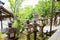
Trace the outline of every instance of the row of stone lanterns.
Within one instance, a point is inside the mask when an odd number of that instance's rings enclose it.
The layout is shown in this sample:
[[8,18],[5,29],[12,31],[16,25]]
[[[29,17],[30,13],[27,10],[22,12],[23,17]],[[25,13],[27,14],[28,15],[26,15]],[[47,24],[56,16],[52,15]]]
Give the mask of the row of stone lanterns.
[[[46,20],[42,14],[42,16],[39,20],[40,24],[39,25],[35,19],[34,21],[31,25],[30,22],[31,21],[27,20],[25,25],[24,26],[24,30],[25,28],[27,32],[26,36],[27,34],[27,40],[30,40],[30,34],[33,33],[34,33],[34,40],[38,39],[37,38],[37,34],[38,30],[37,27],[39,27],[40,31],[39,29],[40,35],[39,33],[40,37],[40,40],[43,40],[43,29],[46,24],[45,25],[45,20]],[[33,28],[32,32],[31,33],[31,28]]]
[[[40,32],[40,40],[43,40],[43,28],[44,28],[44,26],[47,25],[45,24],[45,20],[47,20],[46,18],[44,18],[43,14],[42,17],[39,19],[37,17],[39,16],[36,13],[34,17],[34,22],[31,24],[27,22],[28,25],[26,25],[26,29],[28,31],[28,34],[27,34],[27,40],[30,40],[30,36],[29,36],[31,32],[32,33],[30,30],[31,28],[33,28],[33,33],[34,33],[34,40],[36,40],[36,34],[37,34],[37,26],[39,26],[40,30],[39,32]],[[52,14],[51,14],[51,18],[50,18],[50,36],[51,36],[51,31],[52,31],[52,17],[53,17],[53,13],[54,13],[54,2],[55,0],[52,0]],[[37,23],[37,20],[39,20],[40,24]],[[57,0],[57,1],[60,1],[60,0]],[[30,25],[32,25],[31,27]],[[29,26],[30,26],[30,27]],[[29,37],[29,38],[28,38]]]

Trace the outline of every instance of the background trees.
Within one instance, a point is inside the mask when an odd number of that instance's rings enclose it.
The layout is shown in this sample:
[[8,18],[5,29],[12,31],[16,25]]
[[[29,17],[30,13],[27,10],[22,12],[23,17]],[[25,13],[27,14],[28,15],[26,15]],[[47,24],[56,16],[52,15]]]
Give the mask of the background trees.
[[[33,18],[33,14],[31,13],[36,12],[40,15],[37,15],[40,17],[42,13],[43,15],[44,13],[45,17],[49,18],[51,13],[52,1],[53,0],[44,0],[46,1],[42,0],[39,0],[38,4],[36,4],[34,8],[31,6],[25,6],[24,8],[20,8],[22,3],[24,0],[8,0],[8,1],[10,4],[10,8],[14,16],[14,20],[13,27],[15,27],[19,29],[19,31],[22,31],[23,27],[22,26],[25,22],[27,18],[29,19]],[[60,2],[55,2],[55,11],[59,9],[60,9]],[[18,34],[19,34],[19,33],[18,32]]]
[[34,9],[37,13],[38,11],[38,13],[40,17],[42,13],[43,14],[47,17],[49,17],[51,12],[51,3],[52,5],[51,0],[46,1],[48,0],[43,1],[43,0],[41,2],[40,0]]
[[[31,13],[36,12],[40,15],[37,15],[40,17],[42,13],[43,15],[44,13],[45,17],[49,18],[51,13],[52,4],[52,0],[44,0],[46,1],[42,0],[39,0],[38,4],[36,4],[34,8],[31,6],[25,6],[24,8],[20,8],[21,5],[24,0],[8,0],[8,1],[10,4],[11,11],[13,12],[14,18],[15,19],[13,24],[15,24],[13,26],[15,27],[16,25],[17,29],[18,27],[20,31],[22,28],[22,26],[25,22],[27,18],[31,19],[33,16],[34,15]],[[60,8],[60,4],[59,6],[60,2],[55,2],[55,10],[56,10]]]

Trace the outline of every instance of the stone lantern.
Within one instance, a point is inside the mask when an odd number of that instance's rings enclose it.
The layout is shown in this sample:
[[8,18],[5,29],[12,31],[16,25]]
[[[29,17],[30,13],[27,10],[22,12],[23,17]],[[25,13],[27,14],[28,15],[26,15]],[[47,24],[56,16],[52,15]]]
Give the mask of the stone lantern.
[[31,26],[30,22],[28,18],[25,25],[24,26],[25,31],[26,29],[27,40],[30,40],[31,29],[32,25]]
[[46,20],[44,15],[41,15],[41,18],[39,19],[40,23],[40,40],[43,40],[43,29],[46,24],[45,25],[45,20]]
[[33,27],[34,31],[33,29],[34,35],[34,40],[36,40],[38,30],[37,29],[38,26],[41,26],[35,21],[37,20],[34,20]]
[[35,21],[34,20],[38,21],[38,13],[37,12],[33,12],[33,19],[31,20]]

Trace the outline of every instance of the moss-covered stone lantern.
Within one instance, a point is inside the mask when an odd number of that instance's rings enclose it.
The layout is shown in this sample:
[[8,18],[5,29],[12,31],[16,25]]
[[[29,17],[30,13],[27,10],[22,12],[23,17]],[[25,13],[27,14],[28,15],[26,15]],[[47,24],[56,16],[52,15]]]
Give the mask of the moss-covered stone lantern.
[[43,34],[43,29],[46,24],[45,25],[45,20],[46,20],[44,15],[42,13],[40,20],[39,18],[40,24],[40,40],[43,40],[44,35],[43,37],[44,32]]

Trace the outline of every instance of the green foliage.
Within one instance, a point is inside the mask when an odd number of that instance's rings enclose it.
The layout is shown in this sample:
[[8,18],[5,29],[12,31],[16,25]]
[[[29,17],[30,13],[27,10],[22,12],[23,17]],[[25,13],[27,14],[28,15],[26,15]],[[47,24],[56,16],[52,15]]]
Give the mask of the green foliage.
[[43,14],[47,17],[49,17],[51,12],[51,0],[47,1],[39,1],[34,10],[34,11],[38,12],[38,13],[40,17],[42,13]]
[[32,13],[33,9],[32,6],[27,6],[21,9],[20,6],[23,1],[24,0],[15,0],[11,1],[13,0],[8,0],[10,4],[10,7],[13,13],[15,21],[14,20],[13,27],[19,28],[17,29],[22,30],[22,26],[25,22],[27,17],[28,18],[31,19],[33,17]]
[[14,0],[8,0],[9,3],[10,1],[10,7],[13,12],[15,8],[14,1]]
[[[21,30],[22,29],[22,25],[25,23],[27,18],[30,19],[33,17],[32,13],[35,12],[37,12],[39,17],[40,17],[42,13],[43,15],[44,13],[45,17],[49,18],[47,17],[50,17],[52,4],[52,0],[48,0],[47,2],[47,0],[43,1],[44,0],[41,1],[39,0],[38,4],[35,5],[35,8],[32,8],[32,6],[27,6],[23,8],[20,8],[21,3],[25,0],[8,0],[8,1],[10,4],[11,11],[12,11],[14,16],[15,22],[14,20],[13,27],[19,28],[17,29]],[[60,7],[60,2],[57,2],[55,3],[56,5],[55,4],[56,8],[54,9],[59,9]]]
[[30,6],[25,6],[27,7],[23,7],[25,8],[20,11],[20,15],[24,16],[22,17],[26,19],[27,18],[32,18],[33,17],[32,14],[33,8]]
[[2,36],[2,33],[0,31],[0,40],[4,40]]
[[[24,8],[20,8],[21,3],[25,0],[8,0],[8,1],[10,4],[11,11],[13,12],[14,18],[15,19],[13,25],[13,27],[15,27],[19,29],[20,31],[24,28],[22,27],[24,23],[25,23],[27,18],[29,19],[33,18],[33,14],[31,13],[36,12],[37,12],[39,17],[42,15],[40,14],[44,14],[46,18],[47,16],[47,18],[50,17],[51,13],[52,1],[53,0],[50,0],[46,1],[48,0],[42,1],[44,0],[41,1],[39,0],[38,4],[35,5],[35,8],[32,8],[32,6],[25,6]],[[60,2],[55,2],[55,10],[56,10],[60,9]],[[22,39],[24,40],[26,38]]]
[[13,25],[11,25],[15,28],[19,27],[18,26],[17,21],[14,21]]
[[[13,12],[14,18],[15,19],[14,26],[16,22],[19,24],[21,24],[17,21],[20,20],[20,15],[18,16],[17,14],[21,13],[19,11],[20,8],[19,8],[21,4],[23,1],[24,0],[8,0],[8,1],[10,4],[11,11]],[[16,26],[17,26],[17,25],[16,24]]]
[[55,4],[56,10],[60,9],[60,2],[56,2]]

